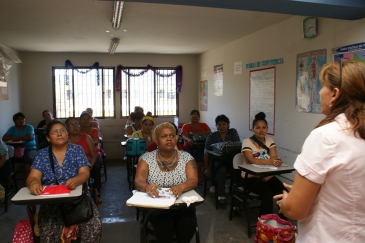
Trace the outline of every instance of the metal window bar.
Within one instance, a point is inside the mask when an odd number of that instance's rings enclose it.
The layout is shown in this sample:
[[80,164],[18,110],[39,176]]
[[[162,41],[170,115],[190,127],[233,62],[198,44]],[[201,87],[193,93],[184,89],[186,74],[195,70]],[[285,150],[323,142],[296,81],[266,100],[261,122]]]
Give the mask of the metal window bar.
[[[114,106],[114,68],[99,68],[100,78],[100,83],[98,87],[96,77],[96,70],[91,70],[90,72],[82,74],[73,69],[54,68],[54,108],[57,118],[66,118],[72,116],[77,117],[88,107],[93,108],[95,117],[115,117]],[[70,83],[66,84],[65,75],[67,71]],[[78,71],[84,71],[89,70],[86,68],[79,68]]]
[[[130,68],[125,71],[133,75],[129,76],[122,71],[121,75],[122,79],[121,86],[121,111],[122,117],[127,117],[133,111],[135,106],[142,106],[146,114],[149,110],[156,116],[172,116],[177,115],[178,95],[176,92],[176,75],[169,77],[160,77],[151,70],[147,71],[144,75],[134,77],[133,74],[138,74],[144,69],[134,68]],[[159,71],[165,75],[170,73],[173,69],[167,68],[160,68]]]

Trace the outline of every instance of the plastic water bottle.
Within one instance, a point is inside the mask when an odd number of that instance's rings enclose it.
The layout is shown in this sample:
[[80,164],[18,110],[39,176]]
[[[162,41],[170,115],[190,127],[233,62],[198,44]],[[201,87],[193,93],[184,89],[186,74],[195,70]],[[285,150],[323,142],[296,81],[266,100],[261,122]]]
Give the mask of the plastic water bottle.
[[174,123],[178,129],[179,126],[178,117],[176,116],[174,116]]

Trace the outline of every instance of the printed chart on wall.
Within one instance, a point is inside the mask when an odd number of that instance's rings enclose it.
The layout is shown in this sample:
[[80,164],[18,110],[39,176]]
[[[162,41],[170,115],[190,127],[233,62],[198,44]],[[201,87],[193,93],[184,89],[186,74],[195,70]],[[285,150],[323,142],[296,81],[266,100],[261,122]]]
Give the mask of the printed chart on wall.
[[200,86],[200,110],[203,111],[207,111],[208,105],[208,84],[206,79],[205,81],[201,81]]
[[355,62],[361,62],[365,64],[365,43],[357,43],[359,44],[355,44],[347,46],[342,47],[337,49],[336,52],[338,53],[333,54],[333,61],[339,61],[340,59],[344,59],[349,60]]
[[275,85],[276,67],[270,68],[250,71],[250,104],[249,117],[250,115],[249,129],[252,130],[252,123],[257,113],[262,112],[266,113],[266,119],[268,123],[268,134],[274,135],[275,127]]
[[222,65],[218,65],[214,66],[214,95],[218,96],[222,96],[223,94],[223,63]]
[[319,97],[319,91],[322,87],[319,78],[319,74],[322,67],[326,62],[326,49],[321,49],[323,50],[319,50],[302,53],[297,55],[297,67],[296,102],[296,107],[297,111],[301,112],[314,113],[321,113],[321,107]]

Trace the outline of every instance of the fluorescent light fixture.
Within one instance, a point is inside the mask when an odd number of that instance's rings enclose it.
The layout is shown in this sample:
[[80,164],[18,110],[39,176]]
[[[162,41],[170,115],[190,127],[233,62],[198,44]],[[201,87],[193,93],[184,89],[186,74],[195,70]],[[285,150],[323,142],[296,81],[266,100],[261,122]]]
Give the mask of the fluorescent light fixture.
[[110,43],[109,53],[110,55],[114,54],[116,50],[120,40],[119,38],[115,38],[111,39],[111,45]]
[[113,15],[112,18],[112,28],[115,30],[119,30],[121,25],[122,19],[122,14],[124,5],[124,1],[114,1]]

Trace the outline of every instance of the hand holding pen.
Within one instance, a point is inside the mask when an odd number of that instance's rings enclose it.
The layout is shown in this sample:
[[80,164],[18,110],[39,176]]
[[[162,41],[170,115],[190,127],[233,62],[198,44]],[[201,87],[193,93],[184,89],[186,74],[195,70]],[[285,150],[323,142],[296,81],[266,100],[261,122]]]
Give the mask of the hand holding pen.
[[161,187],[159,185],[155,184],[149,184],[146,188],[146,193],[150,195],[151,197],[156,198],[154,197],[159,197],[159,190],[161,190]]

